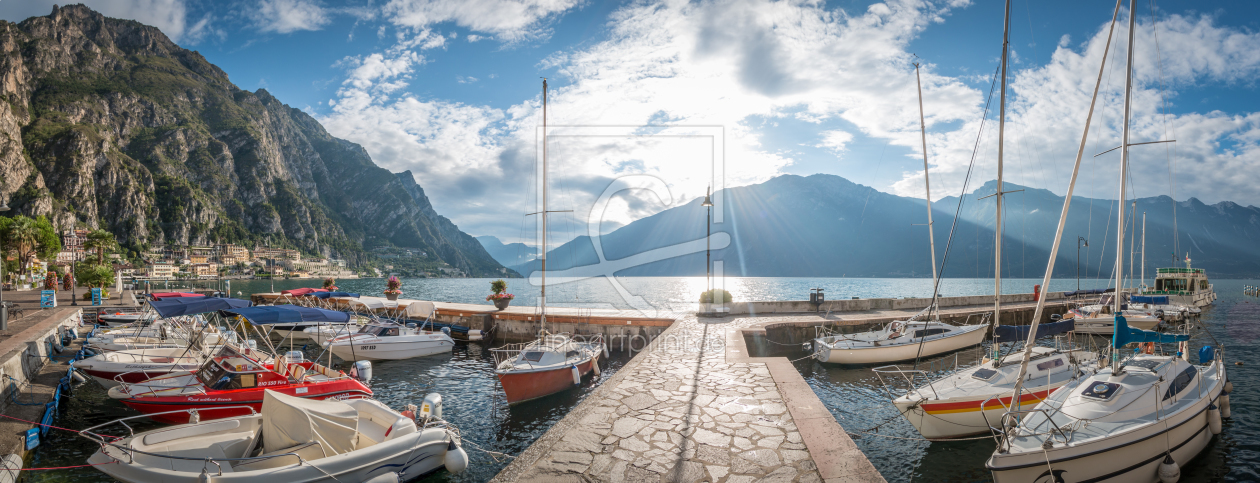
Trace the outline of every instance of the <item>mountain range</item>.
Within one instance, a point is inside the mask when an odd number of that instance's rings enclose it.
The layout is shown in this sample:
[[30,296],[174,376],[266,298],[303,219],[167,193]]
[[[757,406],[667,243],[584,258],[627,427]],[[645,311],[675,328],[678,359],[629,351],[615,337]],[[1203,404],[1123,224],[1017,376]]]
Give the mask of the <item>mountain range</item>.
[[418,248],[434,266],[445,264],[473,275],[499,274],[502,266],[472,238],[434,210],[411,172],[395,174],[375,165],[362,146],[331,136],[313,117],[276,99],[264,89],[252,92],[237,88],[223,71],[196,52],[181,48],[156,28],[133,21],[108,18],[84,6],[54,7],[49,16],[33,17],[18,23],[0,22],[0,120],[0,193],[17,214],[48,216],[57,228],[87,227],[111,230],[129,256],[165,244],[237,243],[250,247],[261,243],[349,261],[354,266],[371,262],[370,248],[389,246]]
[[[835,277],[931,277],[925,201],[884,193],[833,175],[818,174],[806,177],[786,174],[759,184],[723,190],[723,223],[713,225],[713,232],[729,234],[730,246],[712,251],[713,260],[722,260],[727,276]],[[1126,249],[1133,244],[1134,277],[1140,274],[1142,213],[1146,213],[1146,277],[1152,279],[1156,267],[1181,266],[1188,251],[1195,267],[1204,268],[1217,279],[1260,276],[1260,208],[1228,202],[1207,205],[1194,198],[1176,203],[1169,196],[1135,199],[1136,210],[1129,208]],[[994,193],[997,183],[989,181],[965,196],[960,211],[957,196],[940,199],[932,204],[938,265],[944,277],[986,278],[994,276],[995,206],[993,198],[981,199]],[[1046,190],[1004,183],[1004,191],[1024,191],[1005,195],[1002,276],[1037,279],[1043,275],[1064,198]],[[1079,263],[1081,278],[1113,278],[1116,248],[1116,201],[1074,197],[1054,273],[1055,278],[1073,278],[1077,272],[1077,237],[1082,237]],[[600,237],[606,260],[616,260],[705,237],[705,212],[700,199],[645,217]],[[702,244],[698,252],[639,264],[616,272],[623,276],[693,276],[705,274],[705,255]],[[590,239],[583,235],[549,251],[549,269],[559,270],[596,264],[599,258]],[[504,258],[499,261],[525,275],[538,269],[538,261],[520,263]],[[1174,250],[1174,204],[1179,242]]]

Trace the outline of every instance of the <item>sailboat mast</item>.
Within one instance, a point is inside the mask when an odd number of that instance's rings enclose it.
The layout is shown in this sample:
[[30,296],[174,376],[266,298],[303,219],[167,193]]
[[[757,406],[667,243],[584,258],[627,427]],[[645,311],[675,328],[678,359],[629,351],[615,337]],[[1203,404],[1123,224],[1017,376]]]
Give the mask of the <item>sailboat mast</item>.
[[1006,0],[1003,42],[1001,61],[1001,83],[999,117],[999,128],[997,170],[995,230],[995,298],[994,325],[1000,324],[1001,299],[1002,257],[1001,253],[1003,232],[1002,228],[1003,208],[1003,165],[1005,108],[1007,85],[1007,65],[1009,46],[1009,36],[1011,1]]
[[547,217],[548,213],[547,200],[547,111],[548,89],[547,79],[543,78],[543,122],[542,145],[543,156],[542,161],[542,210],[540,214],[542,227],[541,264],[540,319],[540,330],[545,333],[546,317],[546,302],[547,244]]
[[1012,395],[1012,407],[1019,408],[1022,398],[1015,396],[1022,394],[1023,383],[1027,374],[1028,362],[1032,360],[1032,351],[1037,337],[1038,327],[1043,314],[1050,283],[1063,235],[1088,138],[1089,130],[1106,64],[1108,54],[1117,17],[1120,10],[1122,0],[1117,0],[1095,85],[1069,184],[1055,235],[1041,286],[1041,291],[1033,315],[1024,349],[1024,356]]
[[1133,52],[1135,28],[1135,13],[1134,4],[1135,0],[1131,0],[1130,4],[1125,83],[1125,91],[1120,169],[1119,177],[1119,206],[1116,270],[1116,294],[1113,298],[1113,312],[1119,314],[1121,306],[1120,292],[1124,268],[1123,259],[1123,243],[1125,239],[1125,219],[1126,181],[1130,127],[1132,86],[1132,70],[1134,58]]
[[1140,261],[1141,265],[1140,273],[1141,279],[1139,285],[1139,289],[1144,285],[1145,279],[1145,230],[1146,212],[1143,213],[1142,232],[1141,255]]
[[[930,181],[926,141],[926,134],[920,76],[919,71],[920,64],[915,62],[916,74],[916,82],[920,112],[921,134],[923,153],[925,185],[925,199],[927,207],[928,221],[928,227],[933,281],[935,286],[938,276],[935,255],[932,212],[930,193]],[[934,288],[933,292],[934,296],[933,304],[935,305],[936,292]]]

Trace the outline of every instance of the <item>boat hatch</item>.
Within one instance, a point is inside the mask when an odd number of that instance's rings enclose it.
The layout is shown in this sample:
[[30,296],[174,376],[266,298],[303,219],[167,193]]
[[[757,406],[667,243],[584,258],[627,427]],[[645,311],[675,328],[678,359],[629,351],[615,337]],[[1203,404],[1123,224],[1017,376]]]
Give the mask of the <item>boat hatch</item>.
[[1190,385],[1198,371],[1193,367],[1189,367],[1175,378],[1172,384],[1167,390],[1162,400],[1166,400],[1174,396],[1186,388]]
[[1140,360],[1131,360],[1123,364],[1127,367],[1137,367],[1146,369],[1152,372],[1156,372],[1158,369],[1165,361],[1148,359],[1142,359]]
[[534,362],[539,362],[543,356],[545,352],[537,351],[528,351],[522,353],[521,358],[523,361]]
[[1107,401],[1119,392],[1120,384],[1116,383],[1098,381],[1098,382],[1088,383],[1080,396]]
[[992,379],[999,372],[996,370],[984,368],[980,368],[975,371],[972,375],[972,377],[981,380],[987,380]]

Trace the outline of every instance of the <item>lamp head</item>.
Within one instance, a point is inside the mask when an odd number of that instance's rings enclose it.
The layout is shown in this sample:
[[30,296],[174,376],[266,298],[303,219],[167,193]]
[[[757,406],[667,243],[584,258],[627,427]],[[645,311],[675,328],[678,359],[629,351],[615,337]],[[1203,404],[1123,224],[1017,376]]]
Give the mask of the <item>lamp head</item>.
[[711,200],[709,188],[707,188],[706,191],[706,196],[702,203],[703,208],[704,207],[711,207],[714,205],[713,204]]

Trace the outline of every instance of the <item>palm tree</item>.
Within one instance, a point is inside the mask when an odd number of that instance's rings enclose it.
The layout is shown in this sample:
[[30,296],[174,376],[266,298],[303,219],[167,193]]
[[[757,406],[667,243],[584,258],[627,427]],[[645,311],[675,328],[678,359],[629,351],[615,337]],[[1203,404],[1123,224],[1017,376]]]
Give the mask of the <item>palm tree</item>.
[[115,236],[111,233],[102,229],[94,229],[87,234],[87,239],[84,244],[85,248],[96,251],[98,258],[98,265],[104,265],[103,259],[105,251],[113,249],[116,245]]
[[23,217],[16,217],[10,227],[9,236],[9,241],[17,253],[19,260],[19,272],[25,275],[27,267],[32,259],[36,254],[39,237],[39,231],[34,219]]

